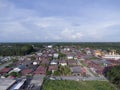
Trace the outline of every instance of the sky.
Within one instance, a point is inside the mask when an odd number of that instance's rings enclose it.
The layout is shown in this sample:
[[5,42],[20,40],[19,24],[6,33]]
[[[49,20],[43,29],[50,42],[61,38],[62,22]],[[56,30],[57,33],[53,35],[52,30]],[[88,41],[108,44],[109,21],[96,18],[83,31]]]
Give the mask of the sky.
[[0,0],[0,42],[120,42],[120,0]]

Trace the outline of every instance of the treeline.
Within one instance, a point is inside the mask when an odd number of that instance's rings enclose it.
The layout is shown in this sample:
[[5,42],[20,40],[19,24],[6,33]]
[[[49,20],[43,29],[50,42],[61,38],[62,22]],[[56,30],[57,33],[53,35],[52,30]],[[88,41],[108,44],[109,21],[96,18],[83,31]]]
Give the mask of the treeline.
[[29,54],[32,52],[36,51],[33,47],[32,45],[28,44],[1,44],[0,47],[0,56],[15,56],[13,55],[19,56]]
[[117,85],[117,86],[120,90],[120,65],[118,66],[116,66],[110,69],[106,74],[106,76],[110,81],[111,82],[116,85]]
[[78,43],[74,43],[70,42],[72,43],[59,43],[55,44],[59,46],[61,45],[66,46],[74,45],[79,47],[84,48],[88,47],[94,49],[100,49],[110,51],[113,49],[117,51],[116,52],[120,54],[120,43],[118,42],[89,42],[91,43],[87,42],[82,42],[80,43],[76,42]]
[[89,42],[91,43],[87,42],[86,43],[84,42],[85,43],[81,42],[83,43],[75,42],[77,43],[71,42],[66,42],[68,43],[62,42],[55,42],[49,43],[51,42],[47,43],[48,42],[44,43],[1,43],[0,46],[0,55],[5,56],[19,55],[23,55],[28,54],[34,51],[35,50],[39,50],[45,46],[50,45],[57,46],[61,47],[59,46],[72,46],[70,45],[77,46],[79,50],[80,46],[81,48],[85,48],[87,47],[95,49],[99,49],[108,50],[108,51],[112,49],[116,50],[118,54],[119,53],[120,55],[120,43],[118,42],[114,43],[108,42],[110,43],[103,42],[99,43],[93,42]]

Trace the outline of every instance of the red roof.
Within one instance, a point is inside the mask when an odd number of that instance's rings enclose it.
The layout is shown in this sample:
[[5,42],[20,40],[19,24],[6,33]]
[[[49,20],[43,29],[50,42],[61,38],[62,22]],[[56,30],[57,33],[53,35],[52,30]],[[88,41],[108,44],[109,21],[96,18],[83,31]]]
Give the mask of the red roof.
[[43,66],[39,66],[34,72],[34,74],[46,74],[46,72],[47,68]]
[[4,69],[0,70],[0,73],[7,73],[12,69],[10,68],[2,68]]
[[82,72],[85,72],[86,74],[86,69],[84,68],[82,68]]
[[51,67],[50,65],[48,71],[52,71],[53,70],[57,71],[58,70],[58,66],[56,65],[52,65]]
[[24,75],[32,73],[32,69],[24,69],[22,72],[23,76]]
[[67,63],[68,61],[68,65],[76,65],[76,61],[74,60],[68,60]]

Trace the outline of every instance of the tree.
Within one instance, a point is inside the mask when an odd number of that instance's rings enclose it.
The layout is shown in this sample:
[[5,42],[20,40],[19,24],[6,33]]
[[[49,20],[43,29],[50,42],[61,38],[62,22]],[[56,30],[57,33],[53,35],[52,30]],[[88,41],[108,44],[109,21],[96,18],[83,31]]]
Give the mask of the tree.
[[11,72],[10,75],[16,77],[21,77],[21,74],[17,72]]
[[106,76],[110,81],[111,82],[116,85],[120,88],[120,65],[118,66],[116,66],[112,68],[109,70],[108,71],[106,74]]

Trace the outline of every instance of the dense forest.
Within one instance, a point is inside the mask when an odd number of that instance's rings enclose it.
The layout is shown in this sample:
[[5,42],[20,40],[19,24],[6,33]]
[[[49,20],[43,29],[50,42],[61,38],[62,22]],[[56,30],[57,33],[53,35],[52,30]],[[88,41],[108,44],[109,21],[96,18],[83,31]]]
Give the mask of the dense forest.
[[111,82],[116,85],[117,85],[118,88],[120,88],[120,65],[118,66],[116,66],[110,69],[106,74],[106,76],[110,81]]
[[36,51],[32,45],[28,44],[1,44],[0,47],[0,56],[15,56],[13,55],[19,56],[28,54],[32,52]]

